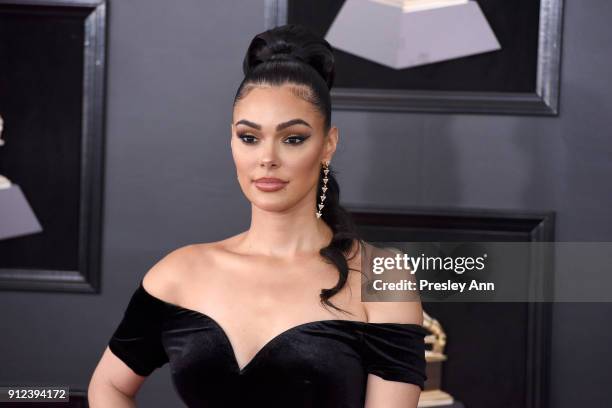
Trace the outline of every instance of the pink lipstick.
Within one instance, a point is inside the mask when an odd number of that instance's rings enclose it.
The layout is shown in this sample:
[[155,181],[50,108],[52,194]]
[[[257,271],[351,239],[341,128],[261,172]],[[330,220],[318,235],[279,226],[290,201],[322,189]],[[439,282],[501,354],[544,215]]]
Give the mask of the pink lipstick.
[[276,178],[271,178],[263,177],[265,178],[260,178],[254,181],[256,187],[261,190],[266,192],[270,192],[277,191],[283,188],[289,182]]

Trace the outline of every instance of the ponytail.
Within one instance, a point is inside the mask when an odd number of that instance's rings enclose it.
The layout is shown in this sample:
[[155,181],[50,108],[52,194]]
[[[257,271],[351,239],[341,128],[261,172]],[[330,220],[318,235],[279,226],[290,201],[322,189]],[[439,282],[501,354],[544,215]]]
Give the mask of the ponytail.
[[[300,92],[300,97],[312,104],[324,117],[324,130],[329,131],[331,124],[331,101],[330,90],[333,86],[335,75],[334,57],[331,45],[324,39],[310,31],[307,27],[295,24],[287,24],[266,31],[256,35],[251,41],[243,61],[243,70],[245,77],[239,86],[234,99],[234,105],[248,94],[252,88],[262,84],[278,86],[288,83],[305,86],[308,92]],[[349,275],[348,257],[355,241],[359,243],[359,250],[364,242],[359,238],[351,216],[339,203],[340,191],[333,169],[329,167],[325,206],[322,212],[322,218],[334,232],[330,244],[320,250],[320,254],[327,261],[335,266],[339,272],[339,279],[334,287],[322,289],[320,294],[321,304],[352,315],[336,306],[328,300],[345,286]],[[318,195],[322,192],[323,180],[320,176],[318,186]]]
[[[349,212],[341,206],[339,201],[340,195],[340,190],[333,168],[329,166],[328,180],[327,185],[328,189],[325,193],[326,197],[325,206],[322,212],[322,218],[333,231],[333,236],[328,246],[321,249],[319,253],[330,263],[334,265],[339,271],[339,278],[335,286],[331,288],[321,290],[320,297],[322,304],[329,306],[339,311],[346,312],[332,304],[329,299],[341,290],[346,283],[349,275],[348,259],[352,259],[357,252],[349,257],[352,248],[356,240],[361,246],[362,242],[358,234],[353,220]],[[323,184],[322,176],[319,178],[318,191],[320,191]]]

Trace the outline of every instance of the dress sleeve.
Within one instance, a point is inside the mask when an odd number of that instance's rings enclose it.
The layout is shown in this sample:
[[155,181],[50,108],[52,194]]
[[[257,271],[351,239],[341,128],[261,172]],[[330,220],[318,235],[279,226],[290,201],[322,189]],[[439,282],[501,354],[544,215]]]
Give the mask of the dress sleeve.
[[425,381],[427,378],[425,370],[426,366],[424,337],[429,333],[424,327],[416,324],[392,323],[370,323],[365,325],[362,334],[362,341],[363,355],[366,371],[387,380],[405,382],[416,384],[423,390]]
[[157,368],[169,361],[161,340],[161,325],[163,317],[164,305],[145,291],[141,282],[133,294],[124,313],[123,317],[108,343],[110,350],[137,374],[143,376],[148,376]]

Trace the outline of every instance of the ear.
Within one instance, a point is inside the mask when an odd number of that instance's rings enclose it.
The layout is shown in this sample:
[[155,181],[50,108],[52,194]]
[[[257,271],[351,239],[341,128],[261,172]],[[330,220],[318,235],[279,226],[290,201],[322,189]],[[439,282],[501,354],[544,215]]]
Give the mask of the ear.
[[329,131],[325,143],[323,157],[323,161],[331,161],[333,156],[335,153],[337,146],[339,136],[338,135],[338,129],[336,126],[332,126]]

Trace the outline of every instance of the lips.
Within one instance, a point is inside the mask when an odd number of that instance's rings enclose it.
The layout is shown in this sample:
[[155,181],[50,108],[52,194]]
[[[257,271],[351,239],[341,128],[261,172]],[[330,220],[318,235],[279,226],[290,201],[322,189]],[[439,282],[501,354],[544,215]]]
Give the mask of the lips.
[[270,192],[279,190],[283,188],[288,182],[282,180],[277,178],[261,178],[254,181],[255,186],[259,189],[263,191]]

